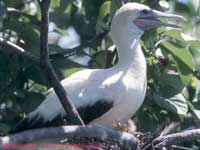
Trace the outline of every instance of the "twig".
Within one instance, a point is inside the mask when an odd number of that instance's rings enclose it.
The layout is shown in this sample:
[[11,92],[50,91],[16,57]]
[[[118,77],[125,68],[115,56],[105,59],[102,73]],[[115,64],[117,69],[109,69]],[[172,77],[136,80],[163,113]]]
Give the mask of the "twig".
[[62,126],[60,127],[56,127],[44,128],[38,129],[28,130],[15,134],[10,135],[8,136],[0,137],[0,147],[4,145],[21,144],[22,144],[49,139],[54,139],[58,138],[60,139],[68,137],[71,138],[75,137],[86,138],[96,138],[104,141],[109,139],[113,141],[118,141],[122,143],[131,147],[131,149],[136,150],[138,149],[138,140],[131,134],[125,132],[121,132],[109,129],[96,126]]
[[46,73],[50,83],[53,87],[64,109],[67,114],[68,112],[70,119],[71,123],[74,124],[84,125],[84,123],[80,117],[75,107],[69,99],[68,100],[67,94],[63,87],[62,86],[56,73],[49,61],[48,48],[48,29],[49,15],[48,11],[50,3],[50,0],[41,0],[43,1],[38,0],[41,10],[41,32],[40,42],[41,56],[40,60],[41,66],[44,70]]
[[161,136],[157,138],[153,141],[153,145],[154,149],[161,149],[165,147],[167,148],[172,145],[176,145],[184,142],[189,142],[194,141],[198,139],[200,139],[200,129],[193,129],[195,130],[190,130],[178,133],[172,134],[165,136]]
[[[92,39],[82,44],[81,45],[70,49],[71,48],[64,49],[64,51],[57,54],[61,55],[65,55],[64,56],[68,57],[75,54],[75,53],[79,51],[83,51],[84,48],[91,47],[99,41],[100,41],[108,34],[109,30],[104,30],[103,32],[96,36]],[[56,53],[55,55],[57,55]]]
[[197,10],[197,14],[194,20],[194,23],[192,33],[192,34],[190,35],[195,36],[197,29],[197,28],[200,23],[200,0],[199,1],[199,2]]
[[0,37],[0,46],[2,47],[6,47],[11,48],[14,52],[15,53],[25,58],[26,59],[30,60],[31,62],[39,64],[39,58],[33,55],[19,46],[13,43],[8,41],[3,38]]
[[160,135],[161,136],[165,136],[172,133],[176,130],[179,125],[180,127],[180,122],[174,122],[172,123],[164,129]]

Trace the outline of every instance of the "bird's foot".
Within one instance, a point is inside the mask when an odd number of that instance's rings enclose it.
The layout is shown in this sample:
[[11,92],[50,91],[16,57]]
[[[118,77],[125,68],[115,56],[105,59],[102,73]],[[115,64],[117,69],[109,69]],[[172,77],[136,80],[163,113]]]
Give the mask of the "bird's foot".
[[116,130],[125,132],[132,133],[131,129],[129,127],[128,123],[126,124],[127,123],[123,123],[119,121],[113,121],[112,124],[112,128]]

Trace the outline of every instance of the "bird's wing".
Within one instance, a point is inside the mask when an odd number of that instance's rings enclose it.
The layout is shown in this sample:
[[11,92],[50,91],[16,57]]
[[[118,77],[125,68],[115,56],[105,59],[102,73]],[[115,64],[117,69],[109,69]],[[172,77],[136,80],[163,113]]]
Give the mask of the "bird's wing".
[[[102,89],[98,87],[100,87],[102,83],[102,79],[106,79],[105,78],[110,75],[103,74],[99,74],[97,70],[86,69],[73,74],[61,82],[67,92],[68,96],[72,101],[83,119],[85,123],[87,123],[101,116],[109,110],[113,105],[113,104],[112,100],[108,100],[102,96],[106,93],[102,93]],[[37,108],[37,109],[32,112],[23,120],[19,123],[17,127],[17,131],[23,130],[27,128],[36,128],[46,126],[51,126],[54,121],[53,125],[57,125],[64,124],[63,119],[66,115],[64,110],[58,98],[53,89],[50,89],[48,94],[46,98]]]

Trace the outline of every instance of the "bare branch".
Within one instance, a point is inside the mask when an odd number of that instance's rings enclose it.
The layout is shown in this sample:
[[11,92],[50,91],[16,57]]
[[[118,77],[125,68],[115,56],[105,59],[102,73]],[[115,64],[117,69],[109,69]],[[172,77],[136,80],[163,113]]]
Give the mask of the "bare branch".
[[138,148],[138,140],[131,134],[125,132],[121,132],[106,128],[104,128],[96,126],[63,126],[59,127],[54,127],[37,129],[29,130],[14,134],[8,136],[0,137],[0,146],[7,145],[18,144],[22,144],[49,139],[54,139],[58,138],[60,139],[68,137],[69,138],[77,137],[84,138],[96,138],[100,140],[106,141],[107,140],[117,141],[122,143],[131,147],[131,149],[137,150]]
[[30,60],[31,62],[39,64],[39,58],[33,55],[27,51],[15,44],[6,40],[5,39],[0,37],[0,46],[2,47],[6,47],[10,48],[13,52],[25,58],[26,59]]
[[161,136],[157,138],[153,141],[153,145],[155,149],[161,149],[165,147],[167,148],[172,145],[179,145],[180,143],[187,142],[196,141],[194,140],[200,139],[200,129],[196,129],[194,130],[190,130],[178,133],[172,134],[165,136]]
[[49,80],[50,83],[53,87],[66,113],[68,113],[72,124],[75,124],[84,125],[84,123],[78,113],[75,107],[69,99],[68,100],[67,94],[63,87],[62,86],[56,73],[49,61],[48,48],[48,29],[49,15],[48,11],[50,3],[50,0],[43,0],[39,2],[41,10],[41,35],[40,40],[41,56],[40,60],[41,66],[45,71]]
[[178,129],[176,128],[180,126],[180,122],[174,122],[172,123],[164,129],[160,135],[161,136],[165,136],[174,132],[176,131],[174,130]]

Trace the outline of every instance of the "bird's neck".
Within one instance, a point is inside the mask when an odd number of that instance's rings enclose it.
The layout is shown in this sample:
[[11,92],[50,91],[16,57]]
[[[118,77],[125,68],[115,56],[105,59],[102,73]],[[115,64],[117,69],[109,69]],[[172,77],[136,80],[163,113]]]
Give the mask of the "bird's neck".
[[114,41],[118,51],[119,60],[117,66],[116,64],[116,68],[124,69],[126,70],[130,70],[130,71],[135,73],[136,72],[143,74],[146,74],[146,63],[144,55],[141,49],[140,42],[140,38],[135,37],[127,35],[123,37],[123,34],[120,39],[117,42],[116,40]]

